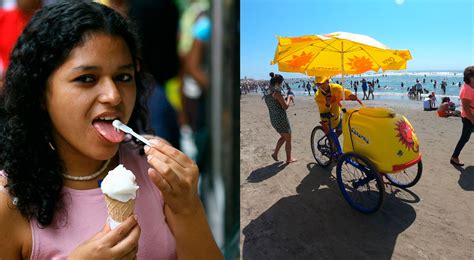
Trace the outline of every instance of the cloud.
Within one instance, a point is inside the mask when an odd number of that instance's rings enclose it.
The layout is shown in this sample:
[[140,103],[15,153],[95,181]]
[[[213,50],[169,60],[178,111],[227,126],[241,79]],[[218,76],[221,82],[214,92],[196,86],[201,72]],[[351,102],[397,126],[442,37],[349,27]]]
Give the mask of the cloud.
[[404,4],[405,0],[395,0],[395,2],[397,5],[401,5]]

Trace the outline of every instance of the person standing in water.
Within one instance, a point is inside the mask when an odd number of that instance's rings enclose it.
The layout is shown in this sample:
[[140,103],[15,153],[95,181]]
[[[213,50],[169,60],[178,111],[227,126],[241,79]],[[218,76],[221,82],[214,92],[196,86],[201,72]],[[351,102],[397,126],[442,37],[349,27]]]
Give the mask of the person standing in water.
[[367,90],[368,86],[367,87],[367,82],[364,77],[362,80],[362,85],[363,95],[364,93],[363,98],[363,100],[366,99],[368,100]]

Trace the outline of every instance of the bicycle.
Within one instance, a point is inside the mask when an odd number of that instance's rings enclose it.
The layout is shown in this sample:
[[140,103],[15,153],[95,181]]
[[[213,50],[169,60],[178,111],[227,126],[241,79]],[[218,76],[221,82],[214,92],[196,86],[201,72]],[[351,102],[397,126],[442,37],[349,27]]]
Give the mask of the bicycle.
[[[352,144],[352,149],[350,149],[350,144],[347,140],[347,152],[344,152],[339,141],[336,129],[332,128],[331,118],[335,116],[328,113],[321,114],[321,117],[329,120],[326,129],[321,124],[313,128],[311,135],[311,147],[313,156],[320,167],[327,167],[333,162],[337,161],[336,175],[338,186],[344,198],[349,204],[352,207],[360,212],[368,214],[376,212],[382,206],[385,192],[385,187],[383,181],[383,175],[387,178],[392,185],[401,188],[406,188],[411,187],[417,183],[421,177],[422,171],[422,165],[421,156],[418,151],[412,150],[418,155],[415,159],[400,165],[393,165],[392,169],[388,169],[383,165],[377,165],[370,160],[368,156],[356,151],[352,135],[355,135],[362,140],[367,138],[354,129],[356,128],[350,128],[350,115],[363,109],[352,109],[348,111],[343,110],[345,118],[343,120],[343,134],[344,140],[349,137]],[[366,111],[366,113],[372,113],[375,111]],[[412,139],[417,137],[413,134]],[[374,108],[366,108],[370,110]],[[362,102],[358,101],[363,106]]]

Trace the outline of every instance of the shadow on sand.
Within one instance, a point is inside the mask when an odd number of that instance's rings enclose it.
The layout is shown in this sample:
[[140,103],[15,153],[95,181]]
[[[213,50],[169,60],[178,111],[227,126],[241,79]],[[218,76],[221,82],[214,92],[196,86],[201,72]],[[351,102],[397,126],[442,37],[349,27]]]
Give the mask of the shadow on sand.
[[371,215],[364,215],[353,210],[343,198],[340,192],[335,179],[331,174],[331,169],[322,168],[311,162],[308,166],[309,173],[296,188],[297,195],[282,198],[257,218],[251,221],[243,230],[245,237],[243,244],[243,259],[363,259],[367,258],[378,259],[391,259],[396,241],[398,235],[409,227],[416,218],[415,210],[406,202],[416,202],[420,200],[416,194],[395,188],[387,187],[387,192],[384,203],[379,211]]
[[467,191],[474,191],[474,166],[469,166],[465,168],[460,167],[456,167],[460,172],[461,174],[458,182],[461,188],[462,188]]
[[288,164],[287,164],[283,162],[276,162],[274,163],[261,168],[259,168],[251,172],[247,178],[247,181],[251,183],[257,183],[265,180],[274,176],[284,169]]

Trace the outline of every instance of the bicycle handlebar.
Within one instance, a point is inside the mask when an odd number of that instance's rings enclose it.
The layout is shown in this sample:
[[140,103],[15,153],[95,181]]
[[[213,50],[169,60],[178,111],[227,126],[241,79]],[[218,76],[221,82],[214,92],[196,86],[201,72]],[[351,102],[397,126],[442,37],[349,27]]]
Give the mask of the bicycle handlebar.
[[332,114],[333,113],[327,112],[325,113],[321,113],[320,116],[322,118],[330,119],[331,118],[336,116]]
[[[361,106],[365,106],[365,105],[361,100],[357,99],[354,101],[357,101]],[[342,106],[341,101],[338,101],[338,104],[341,108]]]

